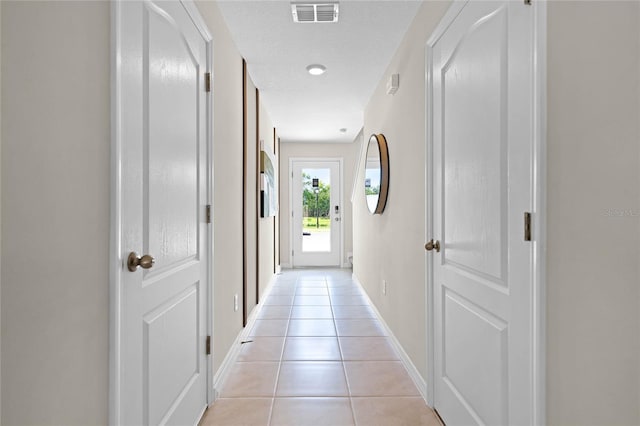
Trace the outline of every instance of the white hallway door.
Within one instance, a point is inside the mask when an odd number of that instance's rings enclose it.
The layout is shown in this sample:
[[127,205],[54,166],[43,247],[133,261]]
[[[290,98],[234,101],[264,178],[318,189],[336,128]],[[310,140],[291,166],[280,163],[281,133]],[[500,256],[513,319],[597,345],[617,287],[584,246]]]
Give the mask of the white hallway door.
[[533,78],[534,74],[533,49],[533,8],[522,1],[468,1],[433,45],[431,70],[433,101],[433,238],[440,243],[440,251],[433,247],[435,393],[434,406],[447,425],[530,425],[534,419],[532,322],[533,246],[531,241],[525,241],[524,214],[532,211],[533,175],[532,160],[533,134]]
[[[195,12],[193,5],[175,1],[124,1],[115,4],[117,44],[116,53],[116,119],[117,145],[116,162],[121,178],[116,184],[119,224],[116,229],[118,252],[116,265],[118,278],[113,302],[115,318],[112,367],[112,423],[127,425],[196,425],[207,404],[207,359],[206,350],[208,303],[209,232],[205,214],[210,195],[208,172],[210,99],[205,87],[205,75],[208,71],[209,36],[194,24]],[[139,267],[127,265],[132,252],[142,259]],[[145,254],[156,260],[152,266]]]
[[292,194],[291,198],[292,222],[292,266],[296,267],[313,266],[340,266],[341,260],[341,233],[342,209],[340,196],[341,192],[341,160],[292,160],[291,164],[292,176]]

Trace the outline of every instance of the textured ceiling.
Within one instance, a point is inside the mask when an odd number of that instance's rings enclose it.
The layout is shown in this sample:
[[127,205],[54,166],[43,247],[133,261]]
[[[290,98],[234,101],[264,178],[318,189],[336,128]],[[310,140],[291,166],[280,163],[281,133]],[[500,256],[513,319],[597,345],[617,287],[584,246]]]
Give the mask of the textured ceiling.
[[[340,1],[339,23],[293,23],[289,1],[272,1],[225,0],[217,2],[240,52],[247,61],[249,74],[260,91],[260,96],[282,140],[286,142],[352,142],[362,126],[364,108],[390,61],[420,5],[420,1],[410,0],[378,1],[356,0]],[[320,76],[311,76],[305,69],[310,64],[326,65],[327,72]],[[340,128],[347,128],[347,133],[341,133]]]

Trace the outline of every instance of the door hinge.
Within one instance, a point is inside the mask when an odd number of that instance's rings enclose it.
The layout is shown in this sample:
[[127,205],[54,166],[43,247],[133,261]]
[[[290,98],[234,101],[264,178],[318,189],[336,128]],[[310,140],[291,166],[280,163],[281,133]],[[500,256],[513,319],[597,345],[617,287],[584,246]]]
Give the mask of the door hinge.
[[206,223],[209,224],[212,222],[211,219],[211,205],[207,205],[206,208]]
[[211,74],[212,73],[208,72],[204,74],[205,82],[205,91],[207,92],[211,92],[211,82],[212,84]]
[[291,217],[294,217],[294,213],[292,210],[291,215]]
[[206,351],[206,355],[210,355],[211,353],[211,336],[207,336],[206,339],[206,345],[205,343]]
[[524,215],[524,241],[531,241],[532,239],[531,226],[531,213],[529,212],[525,212]]
[[294,256],[294,251],[292,249],[292,256]]

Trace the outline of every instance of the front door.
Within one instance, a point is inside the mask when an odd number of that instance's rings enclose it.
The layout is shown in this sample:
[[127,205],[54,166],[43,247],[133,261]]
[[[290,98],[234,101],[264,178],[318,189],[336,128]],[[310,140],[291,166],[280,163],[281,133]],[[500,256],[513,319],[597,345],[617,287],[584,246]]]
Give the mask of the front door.
[[292,161],[292,230],[293,242],[292,263],[294,267],[315,266],[340,266],[341,235],[340,172],[340,160],[331,160],[329,161]]
[[429,248],[433,257],[434,309],[435,407],[447,425],[531,425],[533,416],[532,325],[532,243],[524,238],[524,213],[532,210],[533,89],[533,11],[524,1],[468,1],[433,46],[431,75],[433,83],[433,215],[434,242]]
[[208,95],[205,88],[205,74],[208,70],[208,41],[194,24],[194,8],[177,1],[123,1],[115,4],[117,45],[116,52],[116,194],[116,244],[118,251],[116,269],[117,282],[113,302],[115,319],[112,397],[114,401],[112,423],[127,425],[196,425],[207,404],[207,357],[206,353],[209,244],[206,215],[208,200]]

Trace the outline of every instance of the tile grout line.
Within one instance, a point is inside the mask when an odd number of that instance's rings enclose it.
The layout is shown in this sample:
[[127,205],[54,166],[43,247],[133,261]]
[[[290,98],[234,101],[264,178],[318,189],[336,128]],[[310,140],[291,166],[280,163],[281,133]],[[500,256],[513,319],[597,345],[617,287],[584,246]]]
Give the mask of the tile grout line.
[[289,314],[287,320],[287,325],[285,329],[284,336],[283,344],[280,355],[280,358],[278,362],[278,369],[275,380],[270,411],[267,426],[270,426],[272,422],[275,404],[277,389],[279,381],[282,366],[283,356],[287,342],[287,338],[292,312],[295,295],[295,291],[297,291],[297,276],[296,278],[296,283],[294,289],[294,296],[291,300],[291,305],[289,310]]
[[331,309],[333,318],[334,328],[336,332],[336,339],[338,343],[340,353],[341,363],[346,384],[351,414],[354,426],[357,426],[355,413],[350,385],[347,375],[342,345],[338,331],[336,321],[332,295],[327,285],[327,290],[329,294],[330,304]]
[[[362,398],[352,395],[351,384],[347,376],[346,367],[346,362],[364,362],[368,361],[375,362],[391,362],[393,361],[402,363],[401,359],[375,359],[363,359],[369,356],[363,353],[356,353],[352,356],[350,361],[345,360],[346,357],[343,342],[338,332],[337,321],[340,320],[371,319],[380,321],[376,316],[364,318],[355,318],[353,313],[346,312],[343,318],[336,318],[336,308],[349,307],[356,305],[334,305],[334,302],[339,303],[345,296],[350,288],[358,289],[358,285],[357,281],[351,280],[344,280],[350,282],[345,284],[344,291],[339,291],[334,295],[330,290],[329,283],[329,279],[326,274],[324,280],[324,285],[328,295],[329,303],[329,309],[336,339],[338,344],[338,348],[339,362],[341,363],[347,392],[347,396],[349,403],[349,411],[346,410],[345,401],[341,404],[342,408],[342,412],[345,416],[344,420],[349,421],[346,419],[347,411],[351,413],[351,424],[355,426],[359,425],[356,417],[355,408],[355,401]],[[271,426],[277,418],[274,417],[275,411],[275,402],[277,398],[277,391],[282,372],[283,363],[288,361],[284,360],[288,341],[290,336],[288,334],[291,328],[291,323],[293,316],[295,305],[295,298],[305,277],[300,275],[296,275],[291,283],[293,285],[294,293],[288,308],[288,313],[287,317],[282,319],[286,320],[286,324],[280,353],[277,359],[278,364],[270,402],[264,404],[265,410],[268,406],[269,412],[265,411],[265,416],[261,418],[265,421],[264,426]],[[360,396],[366,399],[390,399],[400,400],[409,398],[412,399],[416,398],[421,399],[419,395],[365,395]],[[349,338],[381,338],[386,340],[391,346],[394,353],[395,349],[389,340],[389,335],[373,336],[356,334],[352,336],[343,336],[347,339],[345,343],[349,342]],[[364,297],[364,304],[359,306],[363,306],[371,310],[372,306],[368,298]],[[307,333],[296,337],[312,339],[316,337],[321,338],[326,338],[323,336],[312,336]],[[300,305],[302,314],[305,314],[305,308],[314,308],[316,305]],[[279,413],[286,415],[288,412],[281,404]],[[289,288],[289,280],[279,282],[286,284]],[[306,398],[302,396],[292,396],[288,398]],[[317,320],[321,318],[307,318],[311,320]],[[346,297],[355,297],[352,293]],[[328,394],[324,398],[331,398]],[[406,366],[403,365],[406,374]],[[252,398],[246,396],[241,398]],[[321,398],[317,394],[315,397]],[[432,417],[434,412],[431,412]]]
[[[275,402],[275,394],[277,387],[279,376],[281,365],[282,356],[286,342],[286,334],[288,329],[291,312],[291,307],[289,313],[287,317],[287,325],[285,328],[285,337],[283,338],[283,342],[278,363],[278,370],[276,374],[271,401],[271,405],[269,415],[266,426],[270,425],[272,421]],[[271,297],[271,295],[268,296]]]

